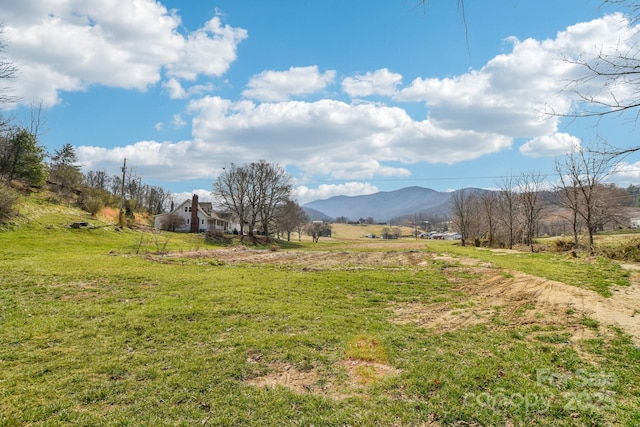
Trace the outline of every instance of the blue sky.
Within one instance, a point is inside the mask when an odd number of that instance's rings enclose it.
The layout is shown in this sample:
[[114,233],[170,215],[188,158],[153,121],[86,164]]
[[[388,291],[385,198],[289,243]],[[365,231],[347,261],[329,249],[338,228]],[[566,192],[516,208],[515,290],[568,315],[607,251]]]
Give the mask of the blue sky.
[[[638,28],[619,10],[601,7],[600,0],[491,0],[466,2],[466,27],[456,0],[419,3],[415,0],[278,0],[162,1],[140,0],[4,0],[0,14],[7,46],[5,54],[21,71],[9,87],[23,101],[5,107],[3,114],[26,120],[31,102],[41,102],[45,119],[39,141],[51,151],[69,143],[76,147],[83,169],[118,172],[124,158],[144,181],[173,191],[180,200],[195,192],[207,198],[217,175],[230,163],[242,164],[263,159],[284,166],[292,178],[299,203],[340,195],[358,195],[416,185],[443,191],[470,186],[494,189],[501,176],[531,172],[547,174],[552,182],[554,161],[576,146],[588,146],[601,137],[620,147],[637,145],[637,124],[622,117],[600,120],[562,120],[545,112],[570,112],[574,94],[562,90],[580,72],[562,57],[590,58],[638,37]],[[622,186],[640,182],[640,158],[627,157],[621,171],[610,179]]]

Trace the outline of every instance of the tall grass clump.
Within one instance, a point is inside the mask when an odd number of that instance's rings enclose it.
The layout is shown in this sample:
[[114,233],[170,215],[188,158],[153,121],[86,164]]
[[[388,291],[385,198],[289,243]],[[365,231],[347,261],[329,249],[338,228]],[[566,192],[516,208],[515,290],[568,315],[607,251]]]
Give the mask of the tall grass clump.
[[628,241],[623,241],[619,244],[600,248],[602,255],[608,258],[618,260],[634,262],[640,262],[640,238],[635,238]]

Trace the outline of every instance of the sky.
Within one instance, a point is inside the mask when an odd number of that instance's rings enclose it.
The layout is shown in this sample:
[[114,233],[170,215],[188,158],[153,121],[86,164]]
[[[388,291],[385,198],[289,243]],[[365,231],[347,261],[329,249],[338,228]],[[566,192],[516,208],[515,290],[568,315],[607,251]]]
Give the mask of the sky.
[[[464,15],[456,0],[420,2],[416,0],[53,0],[3,0],[0,11],[5,47],[2,55],[19,69],[17,77],[3,84],[19,101],[2,106],[2,114],[26,124],[34,105],[41,106],[40,142],[50,153],[68,143],[75,147],[83,171],[101,170],[118,175],[123,162],[147,183],[164,187],[182,201],[194,193],[209,199],[214,181],[231,162],[237,165],[263,160],[283,166],[291,178],[299,204],[338,195],[358,195],[418,186],[447,191],[466,187],[497,188],[502,177],[536,172],[555,180],[554,163],[573,149],[604,141],[619,147],[639,146],[636,116],[611,116],[599,120],[562,118],[575,105],[576,95],[567,89],[582,71],[567,58],[587,59],[628,46],[640,37],[639,25],[615,7],[603,7],[600,0],[501,0],[465,1]],[[609,180],[619,185],[640,184],[640,156],[628,156]],[[630,88],[617,88],[617,97],[632,96]]]

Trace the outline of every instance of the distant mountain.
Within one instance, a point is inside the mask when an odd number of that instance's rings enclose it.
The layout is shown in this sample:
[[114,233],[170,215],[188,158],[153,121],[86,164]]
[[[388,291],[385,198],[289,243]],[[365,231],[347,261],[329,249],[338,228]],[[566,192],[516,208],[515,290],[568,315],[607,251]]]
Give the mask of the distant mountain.
[[306,206],[306,205],[302,207],[305,212],[307,215],[310,221],[324,221],[329,222],[335,219],[327,215],[312,208],[310,208]]
[[[371,217],[376,221],[386,221],[397,218],[409,216],[416,214],[439,215],[444,216],[450,213],[450,200],[454,192],[440,192],[422,187],[414,186],[388,192],[380,192],[368,195],[356,196],[336,196],[328,199],[309,202],[302,207],[306,210],[311,209],[334,219],[338,217],[344,217],[354,220]],[[481,192],[484,190],[474,189],[468,189],[468,191]]]

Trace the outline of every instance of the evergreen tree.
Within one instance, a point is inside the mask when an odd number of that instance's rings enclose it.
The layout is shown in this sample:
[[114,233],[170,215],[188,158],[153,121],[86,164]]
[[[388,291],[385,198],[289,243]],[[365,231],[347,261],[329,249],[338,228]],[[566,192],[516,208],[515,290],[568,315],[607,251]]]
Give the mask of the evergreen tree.
[[38,144],[35,135],[25,129],[21,129],[14,133],[0,138],[0,175],[9,180],[16,179],[22,179],[34,186],[42,185],[45,181],[47,176],[47,170],[44,162],[45,154],[44,148]]
[[50,173],[50,179],[60,185],[63,190],[69,190],[79,185],[82,181],[82,174],[78,165],[77,164],[78,159],[75,150],[73,146],[69,144],[64,144],[61,149],[55,150],[54,154],[51,158]]

